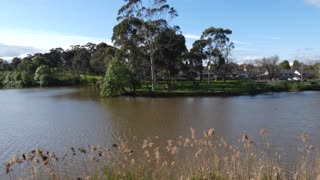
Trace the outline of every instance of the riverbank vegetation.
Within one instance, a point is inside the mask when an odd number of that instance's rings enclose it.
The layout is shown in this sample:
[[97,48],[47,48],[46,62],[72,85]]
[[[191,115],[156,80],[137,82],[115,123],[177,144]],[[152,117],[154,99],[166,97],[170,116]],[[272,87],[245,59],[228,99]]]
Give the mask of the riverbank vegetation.
[[288,92],[311,91],[316,91],[320,90],[320,82],[300,82],[278,81],[264,81],[242,80],[227,80],[225,81],[210,81],[210,83],[204,81],[200,82],[196,81],[158,81],[158,85],[154,91],[152,91],[151,85],[150,81],[136,82],[130,85],[131,86],[135,85],[135,90],[129,89],[116,91],[121,93],[117,95],[149,97],[168,97],[191,96],[227,96],[250,95],[254,95],[266,93],[279,92]]
[[[101,86],[101,96],[109,97],[123,95],[166,95],[170,96],[177,95],[204,95],[255,94],[260,92],[302,90],[309,89],[318,90],[315,84],[307,85],[303,83],[276,82],[261,84],[255,80],[284,81],[303,81],[317,78],[319,74],[320,64],[316,59],[313,63],[300,62],[295,60],[292,67],[286,59],[281,62],[278,56],[267,57],[248,62],[237,64],[232,54],[235,46],[230,37],[233,31],[227,28],[209,27],[204,29],[202,35],[192,45],[188,50],[186,46],[186,40],[179,26],[171,24],[172,20],[178,16],[178,12],[164,0],[160,1],[154,0],[147,3],[142,0],[130,0],[125,2],[118,12],[117,23],[113,28],[112,45],[104,43],[95,44],[90,42],[84,45],[73,45],[68,49],[56,48],[44,53],[38,53],[24,57],[15,57],[9,62],[0,58],[0,88],[42,87],[53,86],[88,85]],[[227,80],[239,81],[231,85]]]
[[91,145],[84,147],[70,147],[70,151],[61,157],[52,152],[44,151],[38,148],[33,151],[12,158],[5,164],[3,176],[13,179],[48,179],[93,179],[185,179],[217,179],[222,180],[235,179],[239,180],[256,179],[280,180],[291,179],[307,180],[308,179],[318,179],[320,176],[320,166],[319,151],[312,146],[308,140],[308,135],[305,131],[301,135],[301,147],[297,148],[297,155],[290,166],[284,160],[287,152],[273,152],[268,137],[266,130],[262,129],[259,132],[261,138],[257,143],[245,134],[240,138],[238,142],[231,144],[224,139],[216,135],[214,128],[200,133],[191,128],[191,135],[188,137],[179,137],[165,140],[160,137],[151,137],[141,140],[135,137],[127,142],[119,142],[107,147],[95,146]]

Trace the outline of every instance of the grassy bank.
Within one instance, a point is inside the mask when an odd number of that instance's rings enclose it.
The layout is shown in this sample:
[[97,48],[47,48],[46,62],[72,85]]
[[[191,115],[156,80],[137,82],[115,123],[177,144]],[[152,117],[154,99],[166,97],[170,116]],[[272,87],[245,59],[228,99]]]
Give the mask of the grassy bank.
[[260,142],[254,142],[245,134],[239,139],[239,143],[234,144],[230,144],[222,138],[217,136],[214,129],[207,130],[197,134],[191,127],[191,133],[190,137],[181,137],[164,140],[160,137],[149,137],[143,140],[140,140],[134,137],[130,142],[119,142],[107,147],[95,146],[77,147],[70,147],[70,152],[59,158],[56,154],[38,149],[19,156],[15,156],[5,164],[3,175],[12,179],[48,179],[129,179],[133,180],[137,179],[203,179],[224,180],[235,179],[239,180],[258,179],[264,180],[295,179],[316,179],[320,177],[320,166],[319,151],[309,144],[307,133],[303,132],[301,136],[302,147],[299,147],[299,155],[296,160],[295,168],[290,170],[285,166],[282,157],[286,152],[271,152],[266,132],[264,129],[260,130],[261,139]]
[[80,75],[80,85],[98,86],[100,86],[100,84],[103,78],[102,76],[94,75]]
[[155,97],[164,97],[187,96],[227,96],[250,95],[254,95],[262,93],[275,92],[292,92],[312,90],[320,90],[320,83],[316,82],[288,82],[284,81],[274,82],[259,82],[243,80],[244,81],[236,80],[230,80],[228,81],[211,81],[209,84],[205,81],[202,82],[182,81],[167,82],[163,81],[158,82],[158,85],[155,92],[151,92],[151,86],[150,82],[143,82],[141,88],[137,89],[136,92],[129,94],[125,94],[132,96]]

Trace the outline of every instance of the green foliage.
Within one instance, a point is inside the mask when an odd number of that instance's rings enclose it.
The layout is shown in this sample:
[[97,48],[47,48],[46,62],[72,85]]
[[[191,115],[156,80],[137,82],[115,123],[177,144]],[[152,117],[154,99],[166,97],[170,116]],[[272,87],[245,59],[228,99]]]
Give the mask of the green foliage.
[[306,87],[304,83],[298,82],[292,82],[294,83],[290,83],[289,90],[295,92],[301,91],[305,89],[306,89]]
[[33,73],[25,72],[27,71],[21,71],[23,72],[19,72],[21,73],[21,79],[23,88],[24,87],[31,87],[34,83],[33,77]]
[[45,65],[41,65],[43,66],[38,67],[35,73],[34,80],[36,80],[38,84],[42,87],[48,86],[50,82],[53,78],[51,69],[47,66]]
[[42,65],[48,65],[49,63],[47,59],[45,57],[41,56],[36,56],[32,58],[32,62],[34,63],[36,67],[40,67]]
[[[113,41],[115,41],[115,44],[120,45],[122,50],[128,51],[125,46],[135,47],[139,47],[139,49],[144,49],[144,56],[149,60],[150,64],[150,75],[152,83],[152,91],[154,91],[156,87],[156,82],[157,78],[156,71],[156,53],[160,50],[164,49],[168,44],[164,47],[163,45],[159,46],[158,38],[161,36],[162,32],[169,28],[176,30],[180,29],[177,26],[173,27],[169,26],[168,20],[178,16],[178,15],[175,9],[167,4],[167,0],[152,0],[147,2],[143,1],[135,0],[128,0],[119,10],[117,20],[121,21],[114,29]],[[131,51],[132,47],[129,51],[135,53],[135,51]]]
[[265,88],[266,89],[270,90],[268,91],[277,92],[288,91],[290,89],[290,85],[289,82],[268,82]]
[[6,61],[0,58],[0,71],[8,71],[9,70],[9,66],[10,64]]
[[22,63],[18,64],[18,68],[17,66],[18,71],[22,72],[23,71],[30,73],[30,74],[35,72],[36,68],[37,68],[35,64],[34,64],[30,58],[25,58],[20,62]]
[[136,89],[139,85],[139,81],[136,80],[135,75],[131,68],[128,64],[124,62],[119,60],[118,58],[114,58],[110,63],[107,70],[105,77],[101,86],[101,96],[107,97],[118,96],[124,93],[127,93],[128,90],[133,91],[137,90]]
[[74,51],[74,55],[72,64],[73,68],[78,72],[75,73],[78,73],[80,71],[86,73],[89,71],[90,67],[90,63],[91,55],[85,47],[79,46],[73,46],[72,50]]
[[33,78],[32,80],[33,75],[25,71],[20,72],[18,71],[14,71],[12,72],[8,72],[4,73],[4,78],[2,82],[3,87],[10,88],[16,88],[29,87],[33,85],[34,83]]
[[301,68],[301,64],[298,60],[294,60],[293,63],[293,64],[292,68],[295,69],[300,69]]
[[156,43],[158,47],[164,47],[160,49],[155,54],[155,63],[158,71],[163,71],[167,72],[167,77],[174,76],[176,76],[179,72],[179,66],[182,62],[182,55],[187,52],[187,50],[184,36],[180,34],[177,34],[175,29],[169,28],[167,28],[162,31],[159,35],[157,40]]
[[232,30],[228,29],[210,27],[210,28],[204,30],[200,40],[204,40],[207,44],[205,48],[205,51],[208,56],[207,55],[208,63],[208,68],[211,67],[220,78],[225,79],[225,75],[233,69],[232,63],[232,59],[230,58],[230,54],[232,50],[235,47],[233,41],[232,43],[230,39],[228,36],[232,34]]
[[301,82],[290,82],[284,81],[286,82],[270,82],[266,84],[265,90],[267,90],[273,92],[280,92],[289,91],[296,92],[310,89],[317,88],[317,85],[312,85],[306,86],[306,84]]
[[0,88],[4,87],[3,86],[3,82],[5,78],[5,77],[4,73],[0,71]]
[[283,61],[279,64],[279,66],[282,70],[283,69],[291,69],[290,65],[288,60],[285,60]]
[[106,63],[107,49],[108,48],[110,47],[105,43],[99,43],[101,44],[97,45],[97,49],[93,54],[91,59],[90,62],[91,67],[94,69],[95,73],[100,74],[105,74],[107,62]]
[[101,76],[93,75],[80,75],[80,79],[81,85],[85,85],[98,86],[96,87],[100,86],[102,79],[102,77]]

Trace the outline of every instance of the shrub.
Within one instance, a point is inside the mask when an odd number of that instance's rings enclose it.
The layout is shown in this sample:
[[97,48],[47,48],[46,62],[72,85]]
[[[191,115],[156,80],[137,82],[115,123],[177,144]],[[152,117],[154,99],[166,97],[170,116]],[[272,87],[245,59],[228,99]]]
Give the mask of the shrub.
[[295,91],[293,92],[300,91],[304,90],[306,86],[302,83],[298,82],[297,83],[295,82],[293,83],[291,83],[289,89],[291,91]]
[[271,91],[275,92],[288,91],[290,88],[290,86],[288,82],[268,82],[266,88],[270,90]]
[[3,86],[3,83],[5,76],[3,72],[0,72],[0,88],[4,87]]
[[44,65],[41,65],[43,66],[38,67],[35,73],[34,80],[38,81],[37,82],[41,87],[48,86],[50,82],[53,78],[52,76],[52,72],[50,68],[48,66]]
[[118,96],[124,93],[128,93],[128,91],[132,91],[131,92],[135,91],[138,86],[139,88],[139,81],[135,79],[135,74],[130,66],[126,63],[122,61],[117,58],[114,58],[110,63],[107,70],[106,74],[101,86],[101,96],[107,97]]

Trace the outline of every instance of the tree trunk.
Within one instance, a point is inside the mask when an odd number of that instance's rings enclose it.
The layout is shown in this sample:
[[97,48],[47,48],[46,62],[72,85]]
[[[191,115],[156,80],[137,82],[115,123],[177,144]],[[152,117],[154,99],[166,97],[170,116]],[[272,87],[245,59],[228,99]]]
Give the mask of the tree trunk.
[[154,58],[153,54],[150,54],[151,71],[151,75],[152,87],[152,91],[155,91],[156,83],[156,76],[155,71]]

